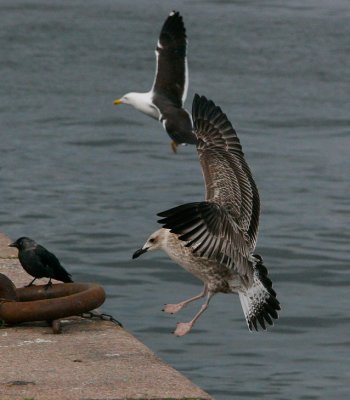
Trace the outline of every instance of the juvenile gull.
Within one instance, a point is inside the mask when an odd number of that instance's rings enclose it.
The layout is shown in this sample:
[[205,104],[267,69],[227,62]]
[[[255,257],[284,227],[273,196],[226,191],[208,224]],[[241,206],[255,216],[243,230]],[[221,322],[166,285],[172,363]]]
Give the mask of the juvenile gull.
[[204,283],[203,291],[199,295],[176,304],[166,304],[163,311],[174,314],[191,302],[206,296],[206,301],[191,321],[177,324],[175,335],[182,336],[189,332],[196,321],[207,308],[210,300],[217,293],[238,293],[249,330],[258,330],[258,322],[265,331],[267,324],[273,325],[273,320],[278,318],[277,311],[280,307],[261,256],[253,254],[256,244],[259,219],[260,203],[258,191],[250,170],[245,160],[241,145],[234,129],[224,113],[211,100],[195,95],[193,103],[192,114],[194,125],[194,131],[198,140],[197,149],[204,177],[206,190],[206,201],[185,204],[160,213],[162,228],[153,233],[142,247],[133,254],[133,259],[148,251],[162,249],[173,260]]
[[156,50],[156,56],[157,60],[155,76],[152,88],[149,92],[143,93],[132,92],[126,94],[121,98],[114,101],[114,105],[123,104],[128,104],[147,115],[160,121],[172,140],[171,146],[174,152],[176,152],[177,145],[183,143],[196,144],[196,137],[192,131],[192,122],[190,114],[183,107],[187,95],[188,83],[188,71],[186,51],[187,44],[185,27],[181,15],[177,12],[173,11],[169,15],[163,25],[157,45]]
[[11,247],[15,247],[19,250],[18,257],[22,266],[27,273],[35,278],[26,286],[31,286],[36,279],[45,277],[49,278],[49,282],[47,283],[47,287],[51,286],[51,279],[55,279],[66,283],[73,282],[70,275],[60,263],[56,256],[30,238],[26,237],[21,237],[9,245]]

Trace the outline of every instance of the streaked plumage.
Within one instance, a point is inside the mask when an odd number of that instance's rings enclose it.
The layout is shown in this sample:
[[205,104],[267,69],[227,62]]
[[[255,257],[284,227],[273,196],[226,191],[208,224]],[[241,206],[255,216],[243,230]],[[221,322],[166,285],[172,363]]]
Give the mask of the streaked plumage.
[[197,148],[206,186],[206,198],[205,202],[188,203],[160,213],[163,228],[152,234],[143,247],[133,254],[136,257],[149,250],[161,248],[176,262],[204,282],[204,289],[201,294],[178,304],[165,306],[165,311],[176,312],[189,303],[207,294],[207,301],[193,319],[187,323],[180,323],[174,333],[180,336],[186,334],[192,327],[194,323],[207,307],[212,296],[216,293],[238,293],[249,329],[258,329],[257,321],[265,330],[265,323],[272,324],[272,320],[278,317],[279,304],[261,257],[253,253],[256,245],[260,208],[259,194],[250,170],[245,160],[241,145],[234,129],[224,113],[211,101],[196,95],[193,102],[192,116],[194,123],[194,131],[198,139]]
[[20,262],[25,271],[34,278],[29,284],[28,286],[32,285],[36,279],[45,277],[50,279],[47,286],[51,286],[51,279],[55,279],[66,283],[73,282],[70,275],[61,264],[55,255],[28,237],[21,237],[9,245],[11,247],[15,247],[19,250],[18,257]]
[[151,117],[159,120],[173,141],[173,150],[176,151],[176,146],[183,143],[196,144],[196,137],[192,131],[192,122],[190,114],[183,107],[187,95],[188,83],[188,71],[186,51],[187,45],[186,33],[182,17],[179,13],[173,11],[167,18],[163,25],[156,48],[156,71],[154,81],[152,88],[149,92],[143,93],[132,92],[125,95],[120,99],[115,100],[114,104],[129,104],[138,110]]

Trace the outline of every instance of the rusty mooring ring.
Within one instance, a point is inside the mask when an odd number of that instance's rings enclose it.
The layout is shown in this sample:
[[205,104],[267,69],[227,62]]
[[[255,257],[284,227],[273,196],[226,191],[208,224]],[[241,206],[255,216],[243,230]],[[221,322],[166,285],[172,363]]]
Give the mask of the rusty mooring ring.
[[97,284],[87,283],[69,283],[55,284],[48,288],[44,285],[40,285],[21,288],[16,288],[10,279],[0,273],[0,319],[10,324],[33,321],[51,321],[57,319],[84,313],[94,309],[102,305],[105,300],[105,292],[103,288]]

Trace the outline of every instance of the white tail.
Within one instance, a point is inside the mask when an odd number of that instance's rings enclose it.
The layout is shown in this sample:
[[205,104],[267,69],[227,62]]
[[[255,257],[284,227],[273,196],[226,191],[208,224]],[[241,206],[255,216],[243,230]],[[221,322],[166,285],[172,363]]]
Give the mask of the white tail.
[[277,310],[280,310],[279,302],[276,297],[276,293],[272,288],[272,283],[268,276],[268,272],[263,263],[262,257],[258,255],[254,255],[255,260],[256,260],[253,266],[254,270],[253,283],[248,289],[239,291],[239,296],[241,304],[248,326],[249,330],[253,329],[258,330],[257,321],[265,331],[266,327],[265,321],[270,325],[273,325],[273,320],[278,318]]

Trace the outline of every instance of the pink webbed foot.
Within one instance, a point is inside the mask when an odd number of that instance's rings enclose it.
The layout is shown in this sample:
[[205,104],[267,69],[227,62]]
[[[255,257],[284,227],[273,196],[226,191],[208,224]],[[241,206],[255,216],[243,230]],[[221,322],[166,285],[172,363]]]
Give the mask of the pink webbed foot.
[[174,314],[180,311],[181,309],[189,304],[194,301],[199,299],[203,297],[207,294],[207,287],[205,284],[203,290],[200,294],[188,299],[181,302],[177,304],[165,304],[163,309],[161,310],[167,313]]
[[176,336],[180,337],[185,335],[191,331],[193,324],[190,322],[185,323],[179,322],[181,323],[177,323],[176,329],[174,333]]
[[[207,301],[202,305],[200,309],[197,313],[192,320],[186,323],[178,323],[176,329],[174,333],[177,336],[183,336],[187,334],[192,328],[194,324],[198,319],[204,312],[208,307],[210,300],[214,294],[215,293],[209,292],[207,297]],[[180,305],[184,305],[183,303],[178,304]],[[193,300],[192,298],[191,301]]]
[[162,310],[163,311],[170,314],[174,314],[180,311],[184,306],[184,304],[183,303],[180,303],[176,304],[165,304]]

